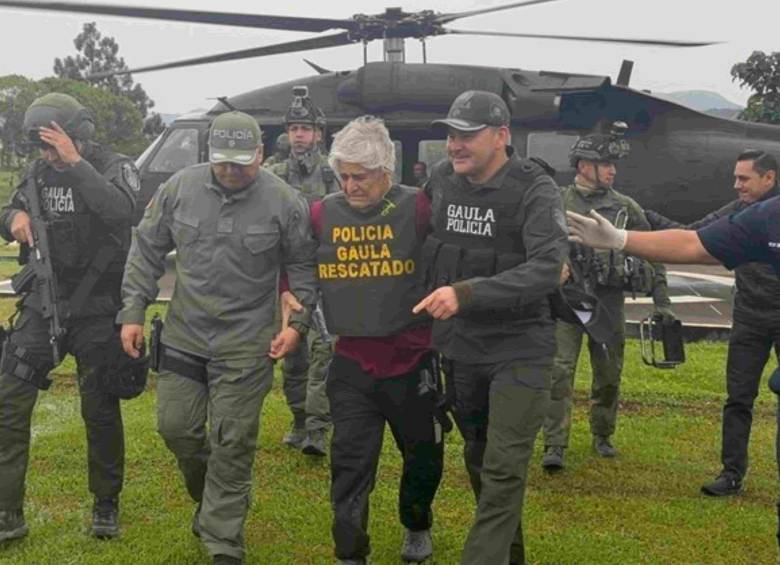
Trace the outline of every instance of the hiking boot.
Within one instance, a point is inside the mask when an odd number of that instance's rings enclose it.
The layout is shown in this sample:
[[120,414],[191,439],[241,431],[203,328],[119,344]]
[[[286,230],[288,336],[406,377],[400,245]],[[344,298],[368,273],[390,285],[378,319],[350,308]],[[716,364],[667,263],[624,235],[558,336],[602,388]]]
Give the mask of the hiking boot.
[[0,510],[0,543],[11,540],[21,538],[27,535],[28,529],[24,517],[23,510]]
[[201,531],[199,522],[199,518],[201,510],[202,503],[199,502],[196,509],[195,513],[194,513],[191,525],[191,532],[195,537],[200,538],[201,536]]
[[544,452],[541,465],[544,470],[550,472],[561,471],[564,467],[564,462],[565,448],[560,446],[546,446]]
[[703,494],[710,496],[717,497],[733,495],[739,494],[743,490],[741,480],[740,478],[732,474],[723,472],[712,482],[704,485],[700,489]]
[[615,447],[611,443],[609,437],[594,435],[593,438],[592,445],[595,452],[600,456],[606,458],[612,458],[616,457],[618,453]]
[[222,554],[218,554],[213,556],[213,565],[242,565],[243,561],[242,559],[227,555]]
[[118,500],[115,498],[96,498],[93,506],[92,517],[91,535],[99,539],[111,539],[119,536],[118,512]]
[[404,540],[401,555],[402,560],[406,562],[423,562],[432,555],[433,549],[431,535],[429,529],[415,532],[405,528]]
[[325,430],[320,429],[318,430],[308,431],[302,445],[302,451],[304,454],[316,456],[325,456],[327,452],[326,449],[326,437]]
[[282,440],[285,445],[295,449],[301,449],[306,438],[307,434],[305,427],[296,426],[294,422],[290,430],[285,435]]

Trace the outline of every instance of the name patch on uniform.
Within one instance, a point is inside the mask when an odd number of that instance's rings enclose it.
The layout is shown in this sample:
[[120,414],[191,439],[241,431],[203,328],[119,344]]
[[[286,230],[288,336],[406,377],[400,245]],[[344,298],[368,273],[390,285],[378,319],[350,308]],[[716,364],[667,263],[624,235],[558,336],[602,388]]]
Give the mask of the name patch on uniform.
[[455,204],[449,204],[447,208],[446,227],[446,231],[483,237],[494,238],[496,231],[496,223],[494,210],[491,208],[484,208],[476,206],[470,206]]
[[44,209],[50,212],[61,213],[75,212],[73,193],[73,189],[69,187],[60,187],[44,186],[42,189],[42,204]]
[[336,263],[319,263],[318,268],[319,279],[348,279],[390,277],[412,275],[415,271],[415,260],[394,258],[393,247],[395,236],[392,227],[388,224],[361,226],[334,226],[331,231],[331,241],[336,247]]

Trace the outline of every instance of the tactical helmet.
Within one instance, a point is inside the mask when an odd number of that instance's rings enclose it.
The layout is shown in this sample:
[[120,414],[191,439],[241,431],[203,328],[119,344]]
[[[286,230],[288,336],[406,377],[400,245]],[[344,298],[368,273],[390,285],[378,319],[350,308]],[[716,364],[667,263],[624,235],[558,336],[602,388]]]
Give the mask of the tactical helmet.
[[318,108],[313,103],[309,97],[308,87],[304,86],[296,86],[292,88],[293,96],[292,102],[288,108],[284,118],[284,122],[286,126],[294,123],[303,124],[310,124],[324,130],[326,125],[326,121],[324,113]]
[[630,144],[622,137],[627,129],[625,122],[614,122],[610,134],[601,134],[597,133],[581,136],[570,149],[569,158],[571,166],[576,168],[578,161],[582,159],[598,163],[605,162],[614,162],[627,156],[630,151]]
[[40,141],[39,132],[40,127],[51,127],[52,120],[60,125],[68,136],[75,140],[87,141],[94,135],[95,129],[94,121],[88,110],[74,98],[66,94],[58,93],[50,93],[35,99],[25,112],[23,123],[23,129],[26,134],[28,141],[34,145],[40,146],[45,145]]
[[135,359],[128,356],[123,349],[118,334],[110,340],[101,352],[103,359],[98,376],[98,385],[103,393],[122,399],[131,399],[141,394],[146,386],[150,362],[149,358],[146,354],[145,343],[141,347],[141,355]]

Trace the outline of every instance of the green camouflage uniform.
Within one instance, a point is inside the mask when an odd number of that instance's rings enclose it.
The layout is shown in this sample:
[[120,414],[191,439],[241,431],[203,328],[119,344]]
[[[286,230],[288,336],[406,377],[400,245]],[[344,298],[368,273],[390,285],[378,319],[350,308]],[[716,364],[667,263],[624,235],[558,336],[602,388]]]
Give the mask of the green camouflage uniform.
[[[591,290],[611,315],[613,341],[603,346],[590,339],[588,343],[593,375],[591,394],[590,428],[593,435],[607,437],[615,432],[621,374],[623,366],[625,316],[624,311],[624,254],[616,252],[600,251],[594,253],[598,272],[585,272],[585,278],[593,282]],[[544,427],[545,446],[567,447],[570,434],[574,377],[579,356],[584,329],[580,326],[558,321],[556,328],[557,349],[554,361],[550,404],[546,415]],[[562,189],[564,205],[567,210],[585,214],[594,209],[614,223],[619,214],[618,223],[625,223],[624,228],[632,230],[649,230],[650,226],[641,207],[632,199],[612,189],[584,189],[571,185]],[[647,286],[652,288],[653,300],[657,308],[670,306],[664,265],[652,264],[652,272],[648,269]],[[573,251],[571,261],[578,261]]]
[[[332,356],[332,348],[316,330],[308,333],[307,342],[285,358],[283,363],[284,391],[288,405],[293,415],[295,428],[311,431],[326,429],[330,422],[330,413],[325,384],[327,372]],[[299,158],[292,156],[283,162],[270,166],[269,170],[298,190],[310,203],[321,199],[327,194],[339,191],[333,171],[327,165],[326,156],[316,150],[311,150]]]
[[[272,385],[272,361],[266,356],[274,333],[278,270],[283,267],[288,275],[292,292],[310,309],[315,299],[314,245],[306,202],[279,179],[261,168],[254,182],[238,192],[224,190],[214,183],[209,164],[201,164],[181,170],[159,189],[134,234],[122,289],[124,307],[117,317],[120,324],[143,324],[146,308],[157,294],[156,281],[165,273],[165,254],[176,248],[175,288],[168,310],[163,338],[166,347],[206,359],[206,383],[163,369],[158,380],[158,430],[175,456],[191,497],[201,505],[199,524],[201,536],[210,553],[243,558],[243,526],[250,500],[251,473],[262,401]],[[306,313],[293,315],[292,320],[307,324]]]

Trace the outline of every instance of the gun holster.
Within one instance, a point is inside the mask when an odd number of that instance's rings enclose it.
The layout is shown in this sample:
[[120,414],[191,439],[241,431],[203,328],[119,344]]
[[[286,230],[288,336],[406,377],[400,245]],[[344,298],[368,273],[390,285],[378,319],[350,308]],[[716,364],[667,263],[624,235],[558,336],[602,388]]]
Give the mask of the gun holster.
[[163,321],[158,314],[155,314],[151,322],[151,330],[148,349],[150,353],[150,369],[156,372],[160,371],[160,365],[162,349],[161,337],[163,328]]
[[3,328],[2,333],[2,352],[0,356],[0,369],[3,373],[17,378],[32,385],[41,390],[47,390],[53,382],[48,378],[48,374],[53,367],[50,363],[42,362],[34,356],[25,348],[17,346],[11,342],[9,333]]
[[150,368],[157,372],[166,371],[188,378],[205,385],[208,383],[207,372],[208,359],[203,357],[181,351],[163,344],[161,340],[164,324],[158,314],[152,318],[149,348],[150,354]]
[[[682,324],[678,319],[669,324],[664,324],[663,317],[660,313],[655,313],[640,322],[640,344],[643,363],[659,368],[673,368],[685,362],[685,356],[682,332]],[[664,357],[660,360],[656,354],[656,342],[661,342]]]
[[420,381],[418,385],[418,393],[420,397],[425,399],[430,403],[432,414],[445,433],[451,432],[453,425],[448,413],[448,405],[446,397],[442,394],[439,364],[438,359],[436,354],[431,354],[429,366],[423,367],[420,371]]

